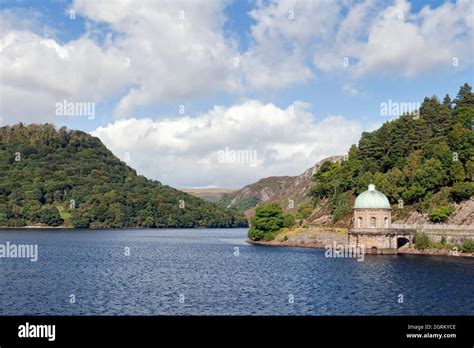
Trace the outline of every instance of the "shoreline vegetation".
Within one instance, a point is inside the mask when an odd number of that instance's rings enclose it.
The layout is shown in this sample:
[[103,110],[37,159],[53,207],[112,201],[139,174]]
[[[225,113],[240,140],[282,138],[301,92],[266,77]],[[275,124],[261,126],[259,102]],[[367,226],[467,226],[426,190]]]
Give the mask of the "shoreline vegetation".
[[[257,240],[247,239],[248,243],[261,246],[282,247],[290,247],[319,249],[325,249],[328,245],[332,246],[334,242],[342,245],[346,245],[348,240],[348,229],[342,228],[325,227],[310,227],[284,228],[275,235],[274,239],[270,240]],[[421,255],[442,256],[459,257],[474,258],[474,251],[462,251],[462,245],[457,245],[428,242],[428,245],[422,247],[415,242],[411,247],[403,247],[398,249],[398,254]],[[458,249],[453,250],[454,246]],[[427,242],[423,240],[423,244]]]
[[3,230],[68,230],[75,231],[113,230],[135,230],[152,229],[156,230],[173,229],[224,229],[247,228],[245,227],[184,227],[124,227],[94,227],[80,228],[69,226],[60,226],[36,225],[31,226],[23,226],[19,227],[9,226],[0,226],[0,231]]

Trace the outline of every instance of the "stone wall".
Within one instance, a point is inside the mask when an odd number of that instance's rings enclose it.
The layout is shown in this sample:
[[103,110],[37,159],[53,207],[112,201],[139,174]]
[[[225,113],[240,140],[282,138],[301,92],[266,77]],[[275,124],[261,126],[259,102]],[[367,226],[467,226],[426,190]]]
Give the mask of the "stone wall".
[[403,225],[393,224],[392,227],[399,228],[409,228],[416,231],[422,232],[427,234],[431,241],[436,242],[440,242],[444,236],[446,242],[454,244],[463,242],[468,239],[474,239],[474,226],[464,225],[435,225],[431,224],[415,225]]
[[[376,224],[375,228],[386,228],[390,227],[391,223],[391,209],[354,209],[353,226],[354,229],[363,228],[361,229],[373,228],[371,225],[371,219],[375,219]],[[387,219],[387,224],[385,223],[385,219]]]

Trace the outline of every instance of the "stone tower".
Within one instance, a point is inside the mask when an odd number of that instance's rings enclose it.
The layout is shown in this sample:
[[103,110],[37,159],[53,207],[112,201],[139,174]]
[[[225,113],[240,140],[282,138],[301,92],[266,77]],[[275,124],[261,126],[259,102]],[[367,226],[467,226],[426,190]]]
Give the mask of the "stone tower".
[[379,229],[390,228],[391,224],[391,209],[389,201],[385,195],[375,189],[375,185],[370,184],[367,191],[365,191],[358,196],[355,202],[354,209],[353,208],[354,214],[353,229]]
[[396,254],[399,247],[410,242],[410,232],[391,228],[391,214],[392,210],[389,202],[386,196],[382,193],[376,190],[375,185],[370,184],[367,190],[360,194],[356,199],[353,211],[354,213],[353,227],[349,231],[349,245],[353,247],[363,248],[365,253],[376,254]]

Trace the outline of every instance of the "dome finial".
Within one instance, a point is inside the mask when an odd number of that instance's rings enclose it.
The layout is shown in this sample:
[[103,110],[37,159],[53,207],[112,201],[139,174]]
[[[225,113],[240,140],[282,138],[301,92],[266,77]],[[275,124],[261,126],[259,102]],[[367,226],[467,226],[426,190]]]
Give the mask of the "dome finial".
[[368,190],[371,191],[375,191],[375,185],[371,183],[371,184],[368,185]]

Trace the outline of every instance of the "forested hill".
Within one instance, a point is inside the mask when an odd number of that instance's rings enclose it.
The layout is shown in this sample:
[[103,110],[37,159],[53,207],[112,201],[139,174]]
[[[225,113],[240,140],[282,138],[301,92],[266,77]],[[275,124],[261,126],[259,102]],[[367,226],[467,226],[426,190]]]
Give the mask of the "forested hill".
[[0,226],[16,227],[39,224],[86,228],[167,227],[247,227],[247,221],[243,214],[231,209],[223,208],[139,175],[135,171],[117,158],[102,143],[99,139],[83,132],[62,128],[57,130],[50,124],[25,126],[20,124],[0,128]]
[[395,217],[401,217],[408,212],[407,205],[423,213],[428,213],[431,222],[445,222],[453,210],[453,203],[465,200],[474,195],[474,133],[472,128],[474,124],[474,95],[470,86],[466,84],[460,88],[457,96],[453,101],[447,94],[441,102],[437,97],[425,98],[418,113],[404,115],[386,123],[376,131],[362,134],[358,146],[354,145],[350,149],[347,160],[340,163],[325,162],[313,178],[314,184],[311,194],[318,201],[323,198],[330,200],[332,213],[334,222],[350,213],[350,197],[367,189],[367,185],[372,182],[387,196],[395,209]]

